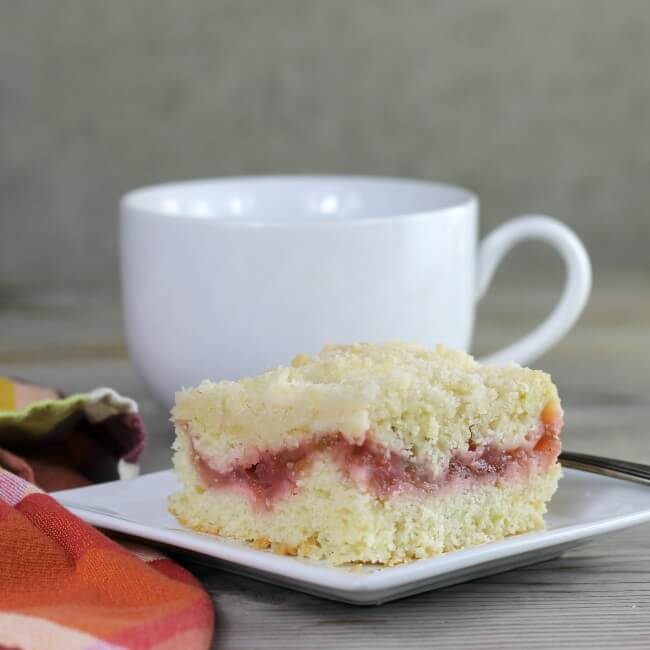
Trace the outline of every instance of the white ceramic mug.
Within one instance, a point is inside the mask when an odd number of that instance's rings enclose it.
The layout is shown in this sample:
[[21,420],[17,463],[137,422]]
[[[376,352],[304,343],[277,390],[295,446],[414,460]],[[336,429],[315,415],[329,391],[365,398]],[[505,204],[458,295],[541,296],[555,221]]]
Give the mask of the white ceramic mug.
[[126,195],[121,203],[121,276],[128,345],[135,364],[155,398],[165,407],[172,405],[174,391],[205,379],[234,379],[286,363],[298,352],[316,353],[327,342],[406,340],[430,346],[440,343],[467,350],[471,341],[476,303],[485,292],[498,263],[511,247],[524,240],[537,239],[553,245],[565,260],[567,277],[563,295],[549,317],[528,335],[483,360],[488,363],[529,362],[551,347],[569,330],[585,306],[591,283],[590,263],[584,247],[571,230],[553,218],[535,215],[517,218],[497,228],[477,246],[478,201],[475,195],[459,187],[411,180],[337,176],[285,176],[192,181],[140,189]]

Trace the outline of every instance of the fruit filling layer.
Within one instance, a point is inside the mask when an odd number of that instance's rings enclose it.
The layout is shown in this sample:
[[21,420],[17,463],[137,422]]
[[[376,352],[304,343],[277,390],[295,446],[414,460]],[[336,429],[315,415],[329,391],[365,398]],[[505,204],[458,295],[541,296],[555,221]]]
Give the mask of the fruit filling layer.
[[541,414],[538,427],[527,435],[525,444],[509,450],[498,445],[475,445],[470,437],[469,450],[453,453],[444,472],[435,475],[429,465],[409,458],[374,441],[370,432],[362,444],[351,443],[339,432],[304,441],[297,447],[259,453],[256,463],[244,466],[237,466],[226,472],[215,471],[194,449],[193,461],[205,488],[229,488],[245,491],[255,506],[262,510],[270,510],[277,501],[298,492],[300,479],[304,477],[317,459],[325,457],[334,461],[343,473],[361,489],[370,492],[383,499],[389,498],[399,492],[423,493],[429,494],[445,489],[460,489],[478,484],[524,479],[532,473],[547,471],[556,462],[560,449],[559,432],[562,425],[560,412],[555,408],[547,407]]

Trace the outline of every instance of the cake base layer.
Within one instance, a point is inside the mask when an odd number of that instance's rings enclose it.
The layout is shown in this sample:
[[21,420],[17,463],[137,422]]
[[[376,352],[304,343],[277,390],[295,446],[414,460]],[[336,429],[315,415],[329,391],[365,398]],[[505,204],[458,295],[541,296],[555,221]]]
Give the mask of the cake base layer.
[[325,559],[334,564],[362,562],[367,563],[395,564],[497,540],[512,535],[542,528],[546,504],[556,490],[560,472],[560,464],[555,464],[547,472],[533,476],[529,480],[477,485],[470,489],[416,497],[399,495],[383,500],[350,484],[334,464],[319,461],[301,483],[299,493],[277,503],[272,513],[262,513],[252,505],[245,491],[204,489],[189,464],[180,469],[186,489],[170,497],[170,510],[182,524],[197,530],[237,540],[245,540],[259,548],[271,548],[277,552],[314,559]]

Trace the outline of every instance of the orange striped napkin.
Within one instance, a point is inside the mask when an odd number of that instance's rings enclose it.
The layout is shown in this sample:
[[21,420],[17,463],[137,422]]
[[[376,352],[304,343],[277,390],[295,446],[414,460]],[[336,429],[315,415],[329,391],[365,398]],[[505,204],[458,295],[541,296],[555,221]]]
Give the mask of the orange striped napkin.
[[213,611],[209,596],[188,572],[168,559],[148,549],[122,546],[111,540],[67,511],[52,498],[13,473],[0,468],[0,649],[41,650],[108,650],[127,649],[188,650],[208,648],[212,639]]
[[172,561],[145,547],[116,543],[66,510],[40,489],[55,490],[137,475],[139,458],[147,436],[135,402],[106,387],[65,397],[51,387],[35,385],[22,380],[0,377],[0,650],[114,650],[119,649],[198,650],[210,647],[213,627],[213,611],[210,597],[190,574]]

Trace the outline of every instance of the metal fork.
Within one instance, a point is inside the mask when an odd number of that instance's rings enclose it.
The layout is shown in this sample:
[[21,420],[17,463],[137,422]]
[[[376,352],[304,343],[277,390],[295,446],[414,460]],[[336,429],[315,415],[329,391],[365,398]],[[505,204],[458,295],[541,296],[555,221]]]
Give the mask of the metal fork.
[[650,465],[581,453],[567,451],[563,451],[558,458],[563,466],[599,474],[650,485]]

